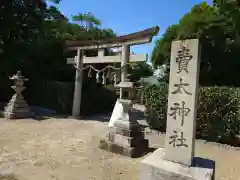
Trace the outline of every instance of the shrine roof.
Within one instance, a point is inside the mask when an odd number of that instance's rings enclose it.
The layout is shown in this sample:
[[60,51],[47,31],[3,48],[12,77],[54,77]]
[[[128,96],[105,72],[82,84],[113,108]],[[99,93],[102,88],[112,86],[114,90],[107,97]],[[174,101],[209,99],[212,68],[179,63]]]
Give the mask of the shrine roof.
[[104,48],[119,47],[125,44],[128,45],[134,45],[148,43],[152,41],[153,36],[155,36],[157,35],[159,31],[159,27],[157,26],[137,32],[126,35],[120,36],[113,38],[99,40],[79,41],[66,41],[66,44],[69,49],[76,49],[78,48],[83,49],[89,49]]

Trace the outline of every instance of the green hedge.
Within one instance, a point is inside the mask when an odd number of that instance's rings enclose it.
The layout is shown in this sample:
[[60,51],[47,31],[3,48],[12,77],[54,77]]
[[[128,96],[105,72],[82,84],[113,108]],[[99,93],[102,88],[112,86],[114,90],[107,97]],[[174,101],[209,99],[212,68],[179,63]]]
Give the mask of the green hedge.
[[[45,81],[34,81],[32,80],[26,83],[27,87],[23,94],[27,102],[31,105],[38,106],[51,109],[63,114],[71,114],[72,108],[73,96],[74,86],[74,82]],[[81,106],[81,115],[91,115],[97,113],[102,113],[112,111],[116,100],[116,94],[114,89],[105,88],[104,86],[95,84],[90,85],[86,84],[88,85],[83,85],[82,99]],[[8,102],[14,92],[10,87],[12,82],[10,80],[2,79],[0,81],[0,102]]]
[[9,81],[11,80],[4,79],[0,79],[0,102],[5,102],[9,101],[9,100],[13,94],[14,92],[14,90],[9,87],[13,84]]
[[113,109],[117,98],[115,89],[114,89],[110,87],[106,87],[101,84],[96,84],[94,83],[90,86],[84,86],[83,88],[81,113],[84,115],[85,114],[89,115],[89,114],[93,115],[91,114],[105,113],[112,112]]
[[[204,87],[200,88],[199,99],[197,110],[197,126],[196,137],[210,141],[225,143],[233,145],[240,145],[237,136],[240,132],[240,118],[239,113],[240,93],[240,89],[236,88],[220,87]],[[146,106],[147,120],[150,127],[161,131],[165,131],[166,127],[167,107],[168,85],[166,83],[160,87],[153,86],[142,89],[143,102]]]
[[67,82],[49,81],[28,81],[30,82],[26,84],[27,88],[24,92],[24,96],[28,104],[42,107],[51,109],[56,111],[60,113],[69,114],[70,114],[72,107],[73,90],[73,86],[72,83]]

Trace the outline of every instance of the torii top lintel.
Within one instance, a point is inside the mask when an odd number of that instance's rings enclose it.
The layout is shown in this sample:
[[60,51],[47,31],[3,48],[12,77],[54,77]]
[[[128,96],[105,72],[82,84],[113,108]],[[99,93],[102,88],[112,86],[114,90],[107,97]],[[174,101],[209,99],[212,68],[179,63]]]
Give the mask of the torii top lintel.
[[120,47],[124,45],[129,45],[129,46],[147,43],[150,43],[152,40],[153,36],[155,36],[157,35],[159,31],[159,27],[157,26],[154,27],[130,34],[116,37],[117,38],[106,39],[100,40],[80,41],[67,41],[66,44],[69,50],[84,49],[82,50],[94,49],[109,48]]

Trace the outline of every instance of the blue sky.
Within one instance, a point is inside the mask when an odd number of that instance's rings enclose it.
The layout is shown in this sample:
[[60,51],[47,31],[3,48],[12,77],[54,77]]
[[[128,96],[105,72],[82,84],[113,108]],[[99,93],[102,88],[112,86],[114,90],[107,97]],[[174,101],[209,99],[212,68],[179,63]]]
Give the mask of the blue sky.
[[[106,0],[66,0],[62,0],[62,2],[57,6],[65,16],[67,16],[70,20],[71,15],[75,15],[79,13],[90,12],[94,14],[102,23],[102,27],[106,28],[110,28],[114,30],[118,35],[122,35],[135,32],[158,25],[160,27],[160,31],[157,37],[154,38],[152,44],[141,45],[133,47],[132,50],[137,53],[147,53],[151,55],[155,40],[160,38],[165,31],[168,26],[172,24],[177,23],[182,16],[187,12],[189,12],[192,6],[203,1],[200,0],[122,0],[118,1]],[[207,0],[207,2],[211,2],[211,0]]]

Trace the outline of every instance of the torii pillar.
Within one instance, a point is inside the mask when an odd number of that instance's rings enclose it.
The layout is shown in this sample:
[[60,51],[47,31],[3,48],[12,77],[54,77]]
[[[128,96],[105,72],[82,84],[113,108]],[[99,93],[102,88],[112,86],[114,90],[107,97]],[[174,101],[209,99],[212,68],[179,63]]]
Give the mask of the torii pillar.
[[79,118],[80,114],[82,91],[83,75],[83,71],[81,69],[83,68],[83,56],[84,50],[80,49],[77,49],[76,67],[77,68],[81,70],[77,70],[76,69],[75,82],[74,90],[73,103],[72,112],[72,116],[76,118]]

